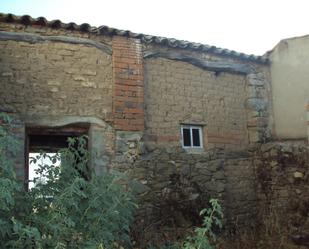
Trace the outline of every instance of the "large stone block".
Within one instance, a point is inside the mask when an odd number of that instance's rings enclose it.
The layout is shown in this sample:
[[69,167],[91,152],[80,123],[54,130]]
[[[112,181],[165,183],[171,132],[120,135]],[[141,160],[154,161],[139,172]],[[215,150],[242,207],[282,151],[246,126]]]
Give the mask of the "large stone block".
[[245,107],[249,110],[258,111],[264,111],[268,108],[268,104],[265,99],[259,98],[248,98],[245,103]]

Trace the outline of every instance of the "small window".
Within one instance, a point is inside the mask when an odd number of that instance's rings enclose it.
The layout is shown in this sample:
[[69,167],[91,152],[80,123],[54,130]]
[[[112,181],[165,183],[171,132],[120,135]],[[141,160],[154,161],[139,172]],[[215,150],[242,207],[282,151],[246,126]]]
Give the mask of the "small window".
[[185,125],[181,127],[182,140],[182,144],[183,148],[201,148],[203,147],[202,138],[202,128],[201,126],[197,126]]

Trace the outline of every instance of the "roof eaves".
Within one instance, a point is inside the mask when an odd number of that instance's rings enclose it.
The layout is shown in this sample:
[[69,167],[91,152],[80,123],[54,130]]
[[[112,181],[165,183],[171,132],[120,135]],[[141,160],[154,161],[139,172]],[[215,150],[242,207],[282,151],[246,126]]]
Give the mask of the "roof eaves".
[[107,26],[93,27],[87,23],[79,25],[73,22],[67,23],[63,23],[59,20],[55,20],[49,21],[43,17],[33,18],[28,15],[18,16],[11,14],[6,14],[0,13],[0,22],[14,23],[18,23],[22,24],[26,26],[37,25],[44,26],[56,29],[64,29],[68,30],[92,33],[111,36],[115,35],[141,39],[140,40],[144,43],[149,44],[151,43],[170,47],[175,48],[187,49],[197,51],[207,52],[222,56],[230,57],[242,60],[251,61],[256,63],[265,64],[269,62],[268,58],[265,54],[264,56],[249,55],[231,50],[219,48],[219,47],[209,45],[170,38],[148,35],[140,33],[136,33],[126,30],[121,30],[113,28]]

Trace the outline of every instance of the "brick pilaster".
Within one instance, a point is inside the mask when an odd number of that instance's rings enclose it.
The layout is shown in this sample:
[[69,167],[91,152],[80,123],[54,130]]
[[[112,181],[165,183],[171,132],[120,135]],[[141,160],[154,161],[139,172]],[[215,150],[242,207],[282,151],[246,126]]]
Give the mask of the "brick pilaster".
[[117,36],[114,36],[112,41],[113,53],[113,75],[114,79],[113,100],[113,106],[114,126],[116,130],[131,131],[144,131],[144,93],[143,70],[143,60],[140,40],[136,39]]

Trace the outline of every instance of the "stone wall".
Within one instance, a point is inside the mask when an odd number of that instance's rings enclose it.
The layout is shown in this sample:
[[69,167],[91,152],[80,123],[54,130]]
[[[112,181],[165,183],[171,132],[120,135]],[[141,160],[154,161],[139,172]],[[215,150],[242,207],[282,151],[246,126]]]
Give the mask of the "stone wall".
[[251,153],[245,151],[243,152],[235,153],[227,156],[225,168],[225,176],[226,182],[223,207],[226,209],[224,214],[227,220],[225,229],[228,234],[238,231],[243,231],[252,229],[256,227],[258,207],[257,206],[256,183],[255,173],[252,162],[252,157]]
[[296,234],[305,234],[309,235],[309,174],[309,152],[308,145],[303,141],[286,141],[284,142],[274,142],[263,144],[258,151],[254,163],[256,174],[257,190],[257,194],[260,212],[264,210],[273,211],[275,215],[278,215],[279,219],[283,226],[288,228],[290,232],[289,236]]
[[[308,148],[304,141],[298,142],[268,142],[249,151],[230,151],[218,149],[211,149],[202,154],[188,154],[183,149],[162,148],[142,153],[140,157],[134,161],[126,171],[135,181],[135,188],[140,192],[139,199],[141,204],[137,216],[136,223],[133,229],[133,235],[139,238],[144,243],[161,243],[172,238],[176,239],[184,235],[193,226],[200,224],[199,210],[205,208],[210,198],[218,198],[223,208],[224,214],[224,234],[239,233],[245,232],[254,234],[265,220],[276,219],[268,229],[282,229],[282,236],[290,236],[286,239],[291,242],[291,237],[296,234],[309,234],[309,228],[308,210],[309,204],[309,183],[308,179],[309,165],[309,157]],[[289,234],[283,233],[288,230]]]
[[137,214],[136,223],[133,229],[133,234],[145,243],[150,243],[164,242],[164,239],[176,238],[195,225],[200,225],[201,220],[199,213],[202,209],[208,207],[209,198],[217,198],[222,206],[224,211],[224,222],[226,231],[232,230],[237,226],[241,226],[244,228],[249,228],[255,226],[256,206],[256,199],[255,190],[254,173],[251,154],[247,152],[235,152],[227,154],[222,150],[216,149],[212,149],[202,154],[188,154],[182,149],[163,149],[161,148],[142,154],[140,158],[135,161],[126,172],[131,178],[135,180],[135,186],[140,194],[139,199],[141,203]]

